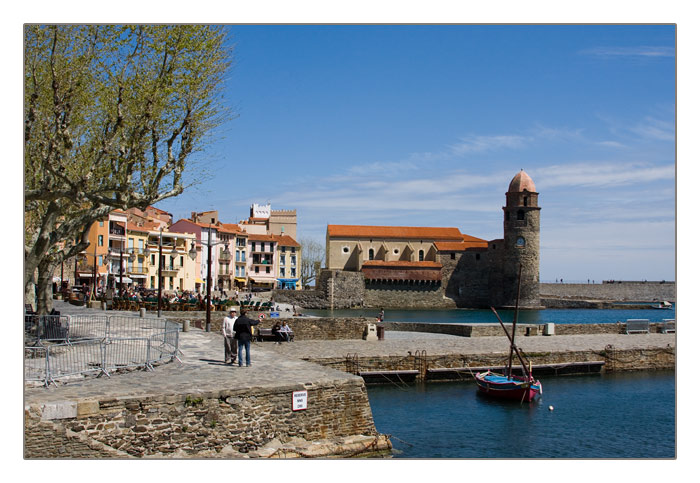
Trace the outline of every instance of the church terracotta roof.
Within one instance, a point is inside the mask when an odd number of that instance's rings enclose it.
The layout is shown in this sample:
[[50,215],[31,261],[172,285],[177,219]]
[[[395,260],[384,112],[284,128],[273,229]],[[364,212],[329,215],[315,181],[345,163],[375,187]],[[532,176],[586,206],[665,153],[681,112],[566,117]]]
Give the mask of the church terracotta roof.
[[524,192],[522,191],[537,192],[533,181],[527,173],[521,170],[512,180],[509,186],[508,192]]
[[395,239],[413,239],[436,240],[462,240],[463,236],[457,228],[431,227],[417,227],[383,226],[343,225],[327,225],[329,237],[358,238]]
[[488,248],[488,241],[481,239],[468,235],[463,235],[463,240],[460,242],[435,242],[435,246],[438,251],[463,251],[470,248]]

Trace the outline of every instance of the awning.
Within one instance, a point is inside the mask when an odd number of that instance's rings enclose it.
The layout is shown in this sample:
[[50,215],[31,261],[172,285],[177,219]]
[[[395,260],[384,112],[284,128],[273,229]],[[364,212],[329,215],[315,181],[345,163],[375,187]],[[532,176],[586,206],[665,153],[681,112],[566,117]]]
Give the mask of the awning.
[[133,278],[138,279],[143,278],[143,279],[147,278],[147,276],[143,274],[131,274],[130,277]]
[[270,284],[274,284],[275,280],[267,279],[260,279],[252,278],[251,276],[250,281],[254,283],[270,285]]
[[132,283],[133,281],[132,279],[126,276],[121,276],[123,277],[116,276],[114,280],[118,283]]
[[196,278],[196,283],[202,284],[205,282],[200,278]]
[[93,277],[93,273],[92,272],[88,273],[82,272],[78,272],[78,276],[81,278],[91,278]]
[[247,279],[239,277],[235,277],[234,281],[245,283]]

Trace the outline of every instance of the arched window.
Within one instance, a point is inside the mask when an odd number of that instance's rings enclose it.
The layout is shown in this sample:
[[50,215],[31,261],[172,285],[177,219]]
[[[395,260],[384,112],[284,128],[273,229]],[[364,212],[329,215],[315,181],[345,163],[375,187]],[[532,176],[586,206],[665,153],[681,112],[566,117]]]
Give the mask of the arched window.
[[517,215],[517,220],[524,220],[524,210],[518,210]]
[[374,249],[369,249],[369,260],[374,260]]
[[424,261],[424,252],[425,251],[421,250],[419,252],[419,261]]

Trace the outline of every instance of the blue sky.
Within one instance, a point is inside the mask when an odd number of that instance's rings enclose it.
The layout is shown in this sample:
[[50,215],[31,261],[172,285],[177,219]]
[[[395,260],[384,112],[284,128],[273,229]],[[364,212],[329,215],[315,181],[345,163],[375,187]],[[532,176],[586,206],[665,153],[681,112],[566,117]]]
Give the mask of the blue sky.
[[320,25],[231,25],[235,62],[226,86],[226,102],[238,116],[221,128],[191,174],[202,182],[179,197],[157,205],[180,219],[192,212],[218,208],[222,221],[235,222],[247,216],[251,203],[271,202],[273,209],[298,209],[298,237],[324,241],[326,224],[456,226],[464,233],[487,239],[502,238],[502,210],[509,181],[521,168],[531,175],[541,196],[541,280],[675,279],[675,26],[533,25]]

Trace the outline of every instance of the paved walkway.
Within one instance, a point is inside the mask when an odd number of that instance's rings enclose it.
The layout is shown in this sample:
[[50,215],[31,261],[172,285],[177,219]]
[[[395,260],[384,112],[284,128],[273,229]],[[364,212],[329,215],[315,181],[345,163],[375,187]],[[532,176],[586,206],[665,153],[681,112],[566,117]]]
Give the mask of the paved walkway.
[[[271,342],[251,344],[252,367],[239,367],[225,364],[222,334],[193,328],[187,332],[180,332],[181,363],[177,362],[160,365],[151,372],[139,371],[98,378],[91,377],[49,388],[35,387],[25,389],[25,404],[85,398],[89,399],[143,395],[181,394],[183,390],[194,392],[218,391],[228,388],[233,389],[296,386],[307,384],[329,383],[358,377],[305,361],[300,358],[344,358],[348,353],[360,356],[405,356],[408,351],[425,350],[428,355],[505,353],[509,347],[506,337],[481,337],[469,338],[440,334],[387,331],[383,341],[346,340],[332,341],[300,341],[278,344]],[[554,351],[603,350],[608,343],[619,349],[645,348],[675,346],[675,334],[603,335],[586,335],[521,337],[517,342],[525,352]],[[55,306],[63,315],[94,313],[104,315],[104,311],[74,306],[59,301]],[[124,315],[137,316],[137,313],[110,311],[108,315]]]

